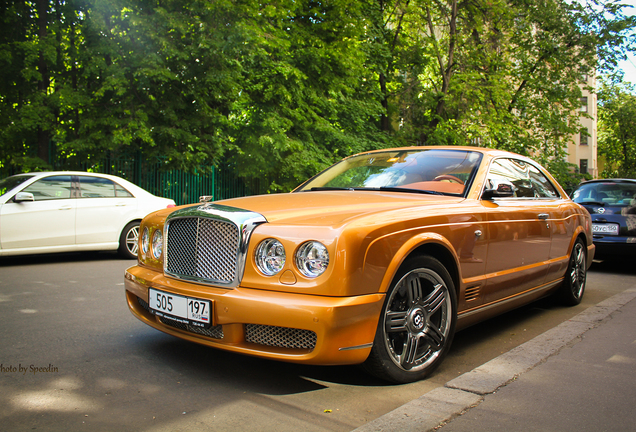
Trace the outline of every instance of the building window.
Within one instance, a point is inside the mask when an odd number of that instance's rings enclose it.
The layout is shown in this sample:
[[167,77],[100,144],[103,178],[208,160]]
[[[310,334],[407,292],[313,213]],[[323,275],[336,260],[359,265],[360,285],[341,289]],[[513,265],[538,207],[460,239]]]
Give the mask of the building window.
[[588,172],[588,160],[586,159],[581,159],[580,162],[580,173],[583,174],[587,174]]
[[588,136],[589,136],[587,128],[583,128],[585,129],[580,132],[580,145],[588,145]]
[[581,104],[580,111],[583,112],[588,112],[588,98],[586,97],[581,97],[580,100]]

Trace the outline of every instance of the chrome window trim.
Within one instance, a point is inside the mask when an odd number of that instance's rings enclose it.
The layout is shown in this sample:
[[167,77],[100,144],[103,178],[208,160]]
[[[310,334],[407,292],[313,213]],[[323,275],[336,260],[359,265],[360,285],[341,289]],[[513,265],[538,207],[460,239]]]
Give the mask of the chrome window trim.
[[[262,215],[258,213],[233,207],[211,203],[205,203],[203,204],[190,207],[178,210],[170,214],[166,219],[164,227],[164,255],[163,266],[164,274],[177,279],[190,281],[206,285],[210,285],[228,288],[234,288],[238,286],[243,278],[247,256],[249,240],[254,229],[259,225],[267,222],[266,218]],[[218,221],[232,224],[237,227],[239,235],[239,239],[237,247],[237,255],[236,272],[233,280],[229,282],[217,281],[193,276],[189,276],[173,273],[167,270],[168,262],[168,257],[170,252],[168,246],[169,226],[172,221],[184,218],[202,218],[213,219]]]
[[562,195],[559,190],[546,174],[547,170],[543,169],[543,167],[538,165],[533,161],[527,158],[520,156],[515,157],[511,156],[497,156],[489,161],[483,184],[480,189],[479,197],[480,201],[487,187],[487,180],[494,163],[502,159],[513,160],[517,160],[531,165],[541,173],[552,187],[556,193],[556,197],[506,197],[504,198],[500,197],[494,198],[498,200],[554,200],[566,200],[570,198],[566,195]]

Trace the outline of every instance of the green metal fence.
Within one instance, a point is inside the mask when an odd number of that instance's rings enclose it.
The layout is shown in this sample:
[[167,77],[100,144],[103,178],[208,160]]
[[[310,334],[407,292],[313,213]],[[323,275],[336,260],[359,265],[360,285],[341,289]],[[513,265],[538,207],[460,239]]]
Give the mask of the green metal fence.
[[[231,164],[223,163],[214,166],[204,167],[192,173],[166,167],[167,161],[162,158],[145,159],[138,153],[132,156],[122,155],[95,161],[90,160],[79,163],[73,163],[68,160],[53,162],[54,170],[74,170],[110,174],[124,178],[155,195],[173,199],[177,205],[195,203],[199,201],[199,197],[204,195],[213,196],[213,200],[218,200],[265,193],[266,189],[259,180],[249,181],[240,177]],[[0,178],[13,174],[13,172],[1,172]]]

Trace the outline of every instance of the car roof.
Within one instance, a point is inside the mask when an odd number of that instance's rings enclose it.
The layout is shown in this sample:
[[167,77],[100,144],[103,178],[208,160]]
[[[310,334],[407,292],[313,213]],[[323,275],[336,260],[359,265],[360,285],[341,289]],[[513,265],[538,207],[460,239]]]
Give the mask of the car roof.
[[361,152],[353,156],[376,153],[394,151],[403,151],[407,150],[411,151],[422,150],[446,150],[467,151],[478,152],[493,158],[500,157],[511,157],[529,161],[533,161],[529,157],[508,151],[483,147],[442,145],[444,146],[414,146],[390,148],[372,150],[364,152]]
[[137,197],[140,195],[152,195],[151,193],[133,183],[121,177],[113,175],[101,173],[95,173],[79,171],[43,171],[41,172],[32,172],[16,174],[11,177],[20,176],[28,176],[37,179],[48,176],[64,175],[77,176],[85,176],[106,178],[114,181],[125,187],[127,189]]
[[116,178],[121,178],[116,176],[108,174],[79,171],[42,171],[38,172],[31,172],[15,174],[15,176],[37,176],[60,175],[81,175],[96,176],[100,176]]
[[612,178],[610,179],[596,179],[587,181],[580,183],[579,187],[580,186],[590,184],[599,183],[597,184],[604,183],[636,183],[636,179],[618,178]]

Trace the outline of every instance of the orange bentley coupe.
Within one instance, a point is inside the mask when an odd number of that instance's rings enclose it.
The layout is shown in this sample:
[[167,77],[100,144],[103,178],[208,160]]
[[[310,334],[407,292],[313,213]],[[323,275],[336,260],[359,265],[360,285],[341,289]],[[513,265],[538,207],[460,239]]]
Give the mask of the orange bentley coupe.
[[144,218],[140,226],[138,264],[125,272],[125,289],[129,310],[145,324],[174,336],[215,348],[282,361],[322,365],[362,364],[369,372],[391,382],[402,383],[423,379],[440,363],[449,350],[455,331],[549,295],[568,305],[580,304],[594,251],[589,212],[571,200],[552,176],[531,159],[503,151],[466,147],[411,147],[367,152],[346,158],[310,179],[290,193],[255,196],[202,203],[157,211]]

